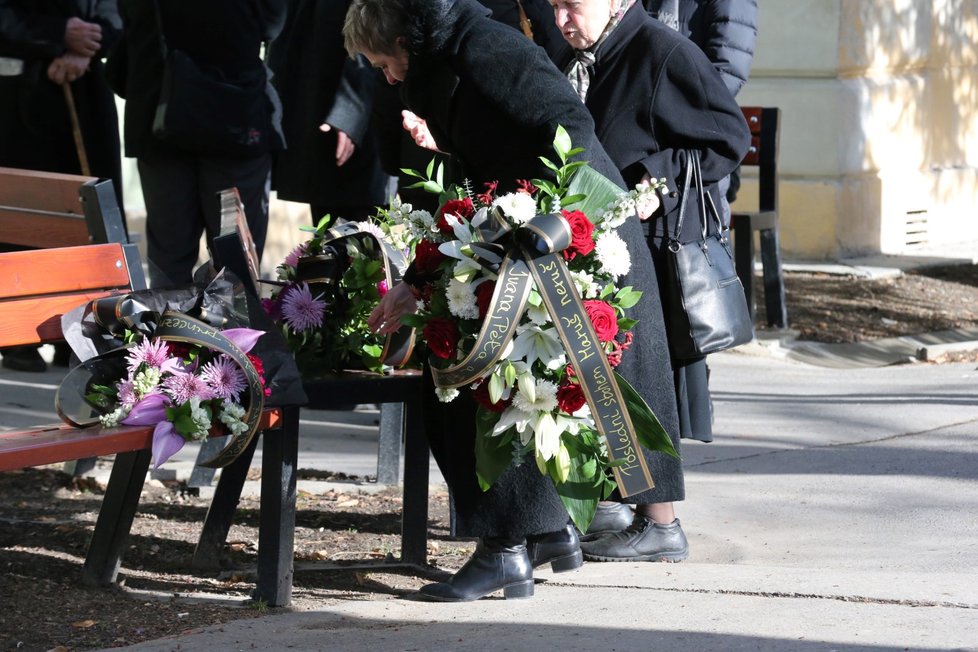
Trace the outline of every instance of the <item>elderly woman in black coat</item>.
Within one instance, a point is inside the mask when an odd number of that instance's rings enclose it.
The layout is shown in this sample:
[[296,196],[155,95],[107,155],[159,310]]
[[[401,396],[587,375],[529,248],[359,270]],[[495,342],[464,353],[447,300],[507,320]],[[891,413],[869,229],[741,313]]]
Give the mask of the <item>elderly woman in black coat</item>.
[[[741,111],[711,63],[693,42],[647,15],[642,4],[631,0],[553,0],[556,23],[573,50],[560,64],[594,119],[598,138],[629,187],[648,179],[665,178],[670,189],[681,189],[688,150],[699,152],[703,179],[715,203],[719,204],[715,184],[737,166],[749,146],[749,133]],[[623,530],[606,532],[581,543],[585,558],[599,561],[680,560],[687,555],[687,545],[672,504],[678,498],[666,488],[659,487],[627,499],[637,505],[634,521]],[[708,441],[712,438],[710,403],[705,359],[672,360],[682,436]],[[650,217],[648,243],[659,279],[666,279],[665,258],[668,237],[676,234],[680,192],[669,192],[662,195],[660,207]],[[678,239],[684,243],[699,239],[699,219],[686,219]],[[699,215],[698,201],[691,197],[686,209],[688,217]]]
[[[394,84],[399,83],[403,103],[427,129],[415,131],[447,154],[473,184],[499,180],[501,189],[513,189],[518,179],[554,178],[538,157],[552,157],[555,131],[561,124],[595,169],[621,184],[621,179],[595,138],[591,116],[543,51],[520,33],[488,18],[489,12],[473,0],[353,0],[344,30],[347,51],[362,54]],[[430,599],[452,601],[476,599],[501,589],[508,598],[532,596],[532,567],[550,562],[554,570],[571,570],[582,564],[577,536],[549,479],[539,473],[532,462],[508,469],[485,493],[479,487],[475,470],[475,405],[464,395],[445,405],[432,400],[425,406],[430,446],[453,493],[457,534],[481,538],[474,556],[447,582],[423,586],[421,594]],[[622,282],[646,293],[635,316],[640,319],[634,345],[619,370],[644,396],[678,446],[677,414],[653,266],[637,219],[632,218],[619,229],[632,257],[632,271]],[[398,316],[414,310],[416,302],[406,283],[392,289],[370,319],[372,328],[398,327]],[[680,461],[671,458],[650,470],[658,485],[671,485],[681,494],[683,483]]]

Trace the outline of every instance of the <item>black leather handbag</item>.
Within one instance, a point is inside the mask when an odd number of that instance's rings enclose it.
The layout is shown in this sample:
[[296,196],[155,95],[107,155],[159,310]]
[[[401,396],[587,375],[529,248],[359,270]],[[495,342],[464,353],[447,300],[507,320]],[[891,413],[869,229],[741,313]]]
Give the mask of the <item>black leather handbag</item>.
[[[755,335],[743,287],[735,271],[728,230],[723,227],[718,212],[710,194],[704,190],[698,151],[688,151],[676,233],[668,241],[668,260],[669,292],[664,309],[671,355],[675,359],[694,359],[750,342]],[[692,191],[698,200],[701,226],[701,240],[685,243],[679,241],[689,196]],[[716,233],[708,234],[708,208],[716,225]]]
[[219,70],[203,66],[182,50],[168,48],[164,34],[159,3],[154,1],[164,62],[161,90],[152,127],[153,134],[159,139],[184,150],[202,155],[236,157],[255,156],[269,151],[272,134],[270,100],[267,94],[267,73],[263,65],[246,75],[233,79],[224,78]]

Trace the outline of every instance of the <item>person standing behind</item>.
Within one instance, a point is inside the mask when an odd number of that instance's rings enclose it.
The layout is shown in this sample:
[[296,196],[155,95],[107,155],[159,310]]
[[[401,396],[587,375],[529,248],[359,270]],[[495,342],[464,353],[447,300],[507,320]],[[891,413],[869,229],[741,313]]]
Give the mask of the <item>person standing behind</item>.
[[373,101],[379,77],[364,59],[348,57],[342,42],[342,25],[350,1],[289,0],[285,26],[269,47],[267,61],[283,106],[283,129],[288,147],[274,156],[272,184],[280,199],[310,203],[314,225],[323,215],[360,221],[372,215],[377,205],[386,204],[392,189],[391,179],[380,167],[375,137],[370,128]]
[[267,134],[265,150],[246,155],[217,152],[203,154],[165,142],[152,133],[164,68],[162,36],[168,49],[180,49],[201,67],[216,72],[231,81],[266,74],[260,48],[280,31],[285,12],[284,0],[212,0],[194,3],[171,0],[120,0],[126,46],[110,58],[110,62],[125,73],[115,91],[126,99],[124,122],[125,155],[136,158],[146,207],[146,236],[151,286],[161,287],[191,283],[193,269],[198,258],[200,236],[206,232],[208,242],[220,233],[220,190],[236,186],[241,196],[249,229],[260,257],[267,232],[272,150],[282,148],[283,140],[277,123],[281,111],[271,83],[266,84],[265,101],[269,103],[269,125],[263,125],[262,134]]
[[[708,60],[692,42],[647,15],[642,6],[629,0],[553,0],[556,22],[566,40],[574,49],[572,55],[559,63],[595,121],[595,133],[629,187],[650,179],[665,178],[668,188],[681,189],[688,150],[696,150],[700,156],[703,180],[712,196],[716,196],[715,184],[739,164],[749,145],[749,132],[741,111]],[[601,561],[679,561],[688,555],[688,544],[672,504],[682,496],[668,485],[660,485],[622,501],[637,505],[633,522],[623,530],[584,539],[580,545],[586,559]],[[710,424],[710,400],[704,358],[672,361],[682,436],[708,440],[712,435]],[[669,236],[676,236],[683,244],[700,238],[700,220],[686,219],[681,234],[676,234],[680,201],[679,192],[662,193],[660,206],[648,217],[650,249],[664,306],[669,293],[666,260]],[[699,215],[699,202],[695,197],[687,197],[686,215]],[[662,454],[645,451],[651,467]]]
[[[121,155],[115,102],[103,73],[102,57],[121,35],[121,23],[114,0],[95,0],[85,3],[68,0],[0,0],[0,89],[0,166],[111,178],[121,207]],[[35,347],[17,347],[3,352],[3,366],[14,370],[43,372],[47,365]],[[74,105],[88,169],[83,169],[74,134],[67,93]],[[56,355],[55,362],[66,362],[68,357]]]
[[[727,89],[735,98],[749,78],[754,53],[757,34],[757,0],[644,0],[645,7],[652,16],[692,40],[704,53],[718,71]],[[730,202],[734,201],[739,185],[739,165],[730,175],[719,182],[721,217],[726,226],[730,221]]]

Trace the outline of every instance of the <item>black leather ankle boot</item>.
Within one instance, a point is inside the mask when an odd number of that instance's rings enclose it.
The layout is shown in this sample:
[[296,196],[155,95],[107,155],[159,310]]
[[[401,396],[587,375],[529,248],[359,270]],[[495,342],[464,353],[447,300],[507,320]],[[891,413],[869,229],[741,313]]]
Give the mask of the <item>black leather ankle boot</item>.
[[473,601],[502,589],[505,598],[527,598],[533,596],[533,575],[525,540],[519,539],[484,538],[479,542],[473,555],[459,571],[447,581],[424,586],[418,591],[422,598],[434,601]]
[[560,530],[546,534],[527,536],[527,549],[532,567],[536,568],[550,562],[552,571],[556,573],[575,570],[581,567],[583,563],[580,541],[577,531],[573,525],[569,524]]

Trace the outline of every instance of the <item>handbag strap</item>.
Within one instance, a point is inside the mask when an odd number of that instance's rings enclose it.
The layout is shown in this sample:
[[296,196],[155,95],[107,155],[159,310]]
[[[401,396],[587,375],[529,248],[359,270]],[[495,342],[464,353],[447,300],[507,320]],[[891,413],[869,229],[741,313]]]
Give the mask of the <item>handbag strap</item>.
[[697,152],[694,162],[694,182],[696,185],[700,203],[700,212],[703,240],[707,235],[707,215],[708,209],[712,215],[718,234],[723,232],[723,225],[718,211],[711,195],[703,181],[700,160]]
[[166,60],[168,52],[168,48],[164,33],[164,30],[162,16],[162,12],[160,7],[159,0],[153,0],[153,4],[157,23],[161,52],[163,60]]
[[674,242],[679,243],[686,211],[687,200],[693,176],[693,161],[694,157],[698,162],[698,153],[694,150],[683,150],[686,155],[686,164],[684,170],[684,177],[683,188],[680,197],[679,211],[675,235],[670,238],[670,248]]
[[684,176],[684,186],[681,196],[677,223],[675,235],[670,238],[670,248],[679,244],[686,213],[687,200],[691,190],[695,190],[699,205],[699,214],[702,240],[705,240],[708,232],[708,211],[711,213],[717,228],[717,233],[722,233],[723,229],[721,218],[711,195],[703,184],[699,150],[684,150],[687,157]]

